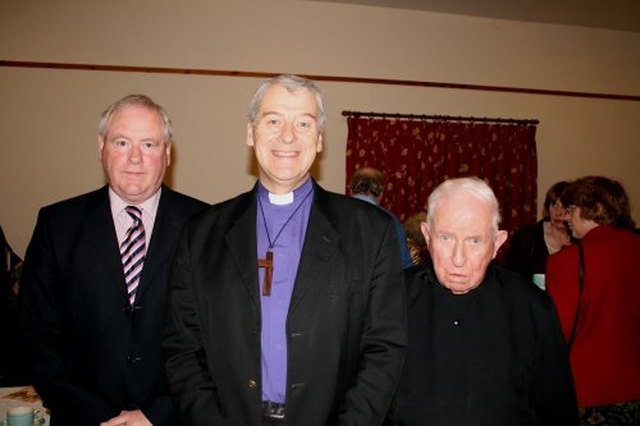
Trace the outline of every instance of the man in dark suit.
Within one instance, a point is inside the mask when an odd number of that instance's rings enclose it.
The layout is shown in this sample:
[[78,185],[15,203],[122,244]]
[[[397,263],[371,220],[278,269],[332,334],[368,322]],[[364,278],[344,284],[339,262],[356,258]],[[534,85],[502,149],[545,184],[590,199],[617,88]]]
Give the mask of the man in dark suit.
[[[165,110],[146,96],[130,95],[114,103],[103,113],[99,126],[98,148],[108,184],[98,190],[42,208],[26,255],[19,297],[20,323],[36,389],[51,412],[51,425],[176,425],[176,413],[166,389],[161,345],[170,267],[180,229],[188,216],[206,207],[204,203],[161,185],[171,158],[172,126]],[[126,259],[130,254],[133,261],[131,266]]]
[[164,345],[166,351],[169,386],[185,425],[352,425],[373,426],[381,424],[395,390],[406,347],[406,297],[395,228],[392,219],[376,206],[324,190],[308,174],[318,152],[322,150],[325,118],[323,98],[313,82],[296,76],[281,76],[264,82],[256,91],[249,112],[246,141],[254,150],[259,167],[259,179],[253,190],[216,205],[189,221],[179,242],[172,277]]
[[402,224],[397,216],[392,212],[381,206],[384,189],[384,175],[381,171],[371,167],[361,167],[354,172],[350,180],[350,184],[351,196],[353,197],[375,205],[382,209],[391,216],[394,221],[399,242],[400,255],[403,268],[408,268],[414,266],[413,262],[411,259],[407,245],[407,238]]

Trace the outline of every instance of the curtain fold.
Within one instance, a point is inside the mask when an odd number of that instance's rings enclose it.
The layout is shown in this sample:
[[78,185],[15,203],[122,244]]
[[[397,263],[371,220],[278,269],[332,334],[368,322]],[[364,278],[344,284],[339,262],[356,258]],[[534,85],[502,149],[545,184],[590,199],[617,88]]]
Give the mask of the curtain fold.
[[474,175],[484,179],[493,189],[501,206],[502,228],[512,232],[519,227],[537,221],[537,176],[536,125],[530,122],[507,122],[403,119],[371,117],[348,117],[348,136],[346,158],[346,187],[351,174],[357,169],[367,166],[377,168],[385,173],[385,190],[381,204],[392,211],[403,221],[412,215],[425,210],[428,196],[437,185],[446,179]]

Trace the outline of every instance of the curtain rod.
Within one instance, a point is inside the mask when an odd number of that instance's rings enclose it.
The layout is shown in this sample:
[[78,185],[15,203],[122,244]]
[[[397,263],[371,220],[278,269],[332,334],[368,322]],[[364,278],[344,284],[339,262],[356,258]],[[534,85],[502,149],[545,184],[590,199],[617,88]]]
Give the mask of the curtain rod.
[[342,116],[348,116],[357,118],[362,117],[375,117],[384,118],[407,119],[442,121],[482,122],[497,123],[530,124],[535,125],[539,124],[539,120],[535,119],[493,118],[468,117],[460,116],[436,115],[403,114],[399,113],[360,112],[354,111],[342,111]]

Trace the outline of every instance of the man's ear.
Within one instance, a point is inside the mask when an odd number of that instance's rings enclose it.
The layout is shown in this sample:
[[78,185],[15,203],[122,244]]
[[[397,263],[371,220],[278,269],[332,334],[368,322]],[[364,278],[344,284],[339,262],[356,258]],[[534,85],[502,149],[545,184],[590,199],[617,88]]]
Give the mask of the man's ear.
[[496,240],[494,250],[493,259],[497,254],[497,253],[500,248],[506,241],[508,237],[508,232],[505,230],[499,230],[496,236]]
[[250,147],[254,146],[253,126],[248,121],[246,128],[246,145]]
[[166,164],[168,168],[171,164],[172,147],[172,143],[169,143],[165,142],[166,158]]
[[423,235],[425,239],[427,246],[428,248],[430,244],[430,238],[428,230],[428,226],[426,222],[421,222],[420,224],[420,228]]
[[97,146],[98,150],[99,160],[102,161],[102,154],[104,147],[105,142],[102,136],[98,136],[97,141]]

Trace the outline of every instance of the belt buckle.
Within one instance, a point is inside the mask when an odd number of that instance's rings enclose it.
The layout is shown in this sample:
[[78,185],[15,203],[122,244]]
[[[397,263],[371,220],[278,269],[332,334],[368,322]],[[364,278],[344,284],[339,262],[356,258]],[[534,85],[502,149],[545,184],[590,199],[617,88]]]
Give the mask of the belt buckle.
[[285,417],[285,405],[269,401],[265,401],[263,404],[263,416],[272,419],[279,420],[283,420]]

